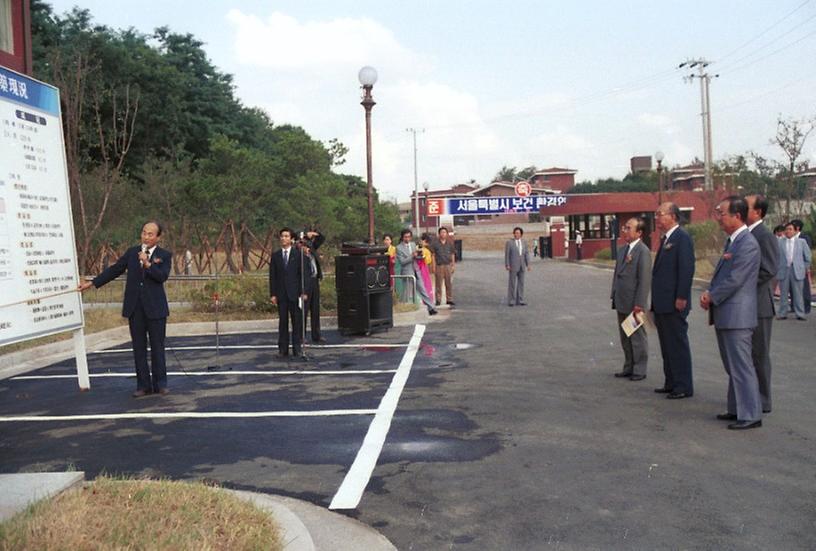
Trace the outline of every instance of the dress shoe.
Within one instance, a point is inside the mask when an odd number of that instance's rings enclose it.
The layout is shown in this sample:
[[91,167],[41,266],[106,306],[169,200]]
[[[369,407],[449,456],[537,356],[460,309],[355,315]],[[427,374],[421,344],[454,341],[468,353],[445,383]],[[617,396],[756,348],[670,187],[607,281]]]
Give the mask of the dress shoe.
[[772,412],[772,410],[770,409],[764,409],[762,410],[763,414],[768,414]]
[[717,420],[728,421],[737,421],[738,419],[736,414],[728,413],[723,413],[721,414],[717,414],[716,417]]
[[671,392],[666,395],[667,400],[668,399],[672,399],[673,400],[678,399],[682,399],[691,397],[691,394],[689,394],[681,392]]
[[314,344],[327,342],[327,340],[326,339],[322,337],[315,338],[313,338],[311,342]]
[[619,378],[627,378],[632,376],[631,372],[620,371],[622,372],[618,372],[614,373],[614,377]]
[[428,315],[432,316],[437,314],[438,312],[436,309],[432,308],[428,310]]
[[774,319],[779,320],[786,320],[787,318],[787,316],[778,316]]
[[640,381],[646,379],[646,375],[632,375],[630,378],[631,381]]
[[797,316],[796,319],[798,321],[805,321],[808,319],[804,317]]
[[441,305],[440,301],[436,301],[435,304],[435,306],[439,306]]
[[750,421],[742,420],[738,420],[736,423],[729,424],[727,428],[731,430],[743,430],[755,428],[758,428],[762,426],[762,420]]
[[137,398],[144,397],[151,393],[145,390],[139,389],[132,393],[132,397]]
[[517,305],[522,306],[526,306],[526,302],[521,301],[523,302],[518,302]]
[[450,306],[454,306],[456,304],[452,301],[447,301],[446,304]]
[[665,394],[673,392],[672,391],[672,389],[668,388],[664,386],[665,387],[655,388],[654,391],[656,393]]
[[289,356],[288,352],[279,352],[278,351],[277,356],[281,358],[285,358]]
[[168,388],[161,388],[158,390],[158,394],[162,395],[166,395],[170,392]]
[[513,303],[509,303],[508,306],[509,307],[513,307],[514,305]]

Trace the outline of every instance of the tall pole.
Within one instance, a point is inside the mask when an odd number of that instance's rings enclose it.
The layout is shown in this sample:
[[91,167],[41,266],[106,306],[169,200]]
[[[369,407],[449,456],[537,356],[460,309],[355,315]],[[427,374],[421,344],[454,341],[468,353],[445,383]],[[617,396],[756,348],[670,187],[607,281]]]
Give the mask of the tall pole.
[[374,216],[373,193],[372,154],[371,125],[371,111],[375,103],[371,94],[373,85],[363,85],[364,95],[361,105],[365,108],[367,172],[368,213],[368,221],[369,227],[368,240],[369,244],[374,245]]
[[425,129],[409,128],[405,131],[412,133],[413,141],[414,178],[414,227],[416,232],[419,232],[420,217],[419,210],[419,191],[417,167],[417,143],[416,136],[418,132],[422,133]]
[[712,170],[712,160],[713,156],[712,149],[710,104],[709,91],[709,85],[711,78],[715,78],[720,75],[711,75],[706,72],[706,67],[711,63],[704,59],[692,59],[680,64],[679,68],[689,67],[690,68],[697,68],[698,74],[691,74],[683,78],[690,82],[697,78],[700,80],[701,106],[701,115],[703,131],[705,184],[705,190],[709,191],[713,190]]
[[663,182],[663,174],[662,159],[658,159],[657,164],[658,182],[659,190],[658,205],[662,205],[663,201],[663,191],[664,187]]

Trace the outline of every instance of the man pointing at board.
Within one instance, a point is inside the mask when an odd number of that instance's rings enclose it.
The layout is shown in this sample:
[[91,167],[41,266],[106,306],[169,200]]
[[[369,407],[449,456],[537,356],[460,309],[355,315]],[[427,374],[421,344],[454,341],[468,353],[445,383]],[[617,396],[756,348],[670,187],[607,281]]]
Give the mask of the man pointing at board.
[[[152,394],[168,394],[165,354],[166,319],[170,313],[163,284],[169,277],[172,259],[172,253],[157,246],[163,229],[158,222],[150,221],[143,226],[141,234],[141,244],[130,248],[113,264],[90,282],[84,282],[78,287],[81,292],[93,286],[99,288],[127,271],[122,315],[128,319],[133,348],[138,387],[132,396],[137,398]],[[150,342],[152,375],[147,360],[147,349],[148,337]]]

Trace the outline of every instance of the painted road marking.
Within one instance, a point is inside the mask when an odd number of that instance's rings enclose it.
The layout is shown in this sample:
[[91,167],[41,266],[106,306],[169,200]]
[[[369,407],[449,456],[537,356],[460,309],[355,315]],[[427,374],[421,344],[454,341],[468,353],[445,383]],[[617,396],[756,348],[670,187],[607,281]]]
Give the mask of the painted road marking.
[[403,357],[387,391],[381,401],[362,444],[352,465],[331,502],[329,509],[355,509],[358,505],[375,467],[391,424],[400,397],[409,375],[425,329],[425,325],[417,325]]
[[[404,348],[410,345],[397,343],[391,344],[376,343],[364,344],[341,344],[319,345],[313,345],[306,343],[303,348],[321,349],[346,348]],[[225,345],[217,347],[220,350],[241,350],[264,349],[277,349],[278,345]],[[216,346],[212,345],[206,346],[194,346],[166,347],[165,351],[195,351],[216,350]],[[123,348],[119,349],[107,349],[91,351],[87,354],[99,355],[104,354],[132,353],[133,348]]]
[[[352,370],[334,371],[330,370],[322,371],[298,371],[294,370],[286,371],[248,371],[244,370],[195,372],[168,372],[167,376],[215,376],[238,375],[260,375],[267,376],[300,375],[363,375],[387,373],[396,373],[397,369],[391,369],[387,370]],[[57,375],[17,376],[10,379],[12,380],[77,379],[75,374],[61,374]],[[92,378],[121,377],[136,377],[135,373],[98,373],[88,375]]]
[[43,415],[35,416],[18,416],[0,417],[0,422],[33,422],[56,421],[84,421],[130,419],[177,419],[243,418],[294,417],[348,416],[363,415],[374,415],[379,410],[367,409],[351,409],[347,410],[288,411],[233,412],[149,412],[105,414],[66,415],[58,416]]

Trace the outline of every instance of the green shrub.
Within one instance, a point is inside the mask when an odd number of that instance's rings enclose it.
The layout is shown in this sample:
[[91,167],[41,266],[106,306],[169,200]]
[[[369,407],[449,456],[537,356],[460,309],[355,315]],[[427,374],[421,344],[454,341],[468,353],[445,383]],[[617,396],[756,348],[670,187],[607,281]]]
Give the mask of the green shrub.
[[[214,312],[213,295],[217,292],[219,296],[219,307],[221,312],[251,311],[258,312],[277,312],[277,307],[271,304],[269,294],[269,283],[267,277],[245,275],[228,276],[209,282],[203,288],[192,290],[190,299],[193,304],[193,310],[200,312]],[[321,311],[332,311],[337,309],[337,296],[333,278],[327,278],[321,281]]]
[[710,220],[689,224],[686,228],[694,243],[696,257],[700,258],[712,253],[717,253],[722,250],[724,243],[724,235],[717,222]]
[[597,251],[594,255],[594,258],[598,260],[612,260],[611,248],[606,248]]

